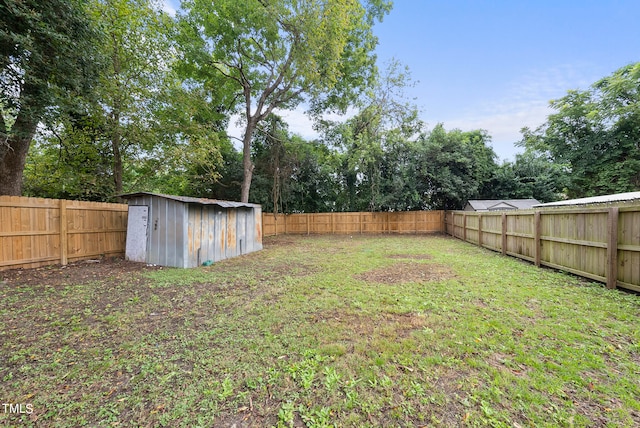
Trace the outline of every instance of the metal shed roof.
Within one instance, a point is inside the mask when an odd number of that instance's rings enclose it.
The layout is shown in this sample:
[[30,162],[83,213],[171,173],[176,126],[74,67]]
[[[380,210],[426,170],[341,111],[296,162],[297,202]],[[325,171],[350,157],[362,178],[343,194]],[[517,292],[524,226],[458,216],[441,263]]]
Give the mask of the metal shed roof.
[[534,205],[535,208],[578,205],[595,204],[633,201],[634,200],[640,200],[640,192],[626,192],[628,193],[623,193],[584,198],[574,199],[555,202]]
[[540,203],[535,199],[506,199],[502,200],[469,200],[468,203],[474,210],[479,211],[490,210],[509,209],[509,207],[513,207],[515,209],[530,209],[535,204]]
[[251,208],[260,207],[262,206],[258,204],[246,203],[231,201],[218,200],[203,198],[199,198],[173,195],[161,194],[149,192],[138,192],[134,193],[118,195],[125,199],[130,199],[135,197],[148,195],[160,197],[190,204],[211,205],[216,205],[225,208],[231,208],[246,207]]

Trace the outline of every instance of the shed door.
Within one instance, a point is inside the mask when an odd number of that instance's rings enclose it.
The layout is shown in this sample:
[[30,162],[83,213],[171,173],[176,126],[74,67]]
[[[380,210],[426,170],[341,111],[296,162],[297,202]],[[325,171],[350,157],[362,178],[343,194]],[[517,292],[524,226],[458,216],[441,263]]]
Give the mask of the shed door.
[[128,206],[128,218],[125,255],[127,261],[128,260],[138,262],[146,262],[147,246],[148,206]]

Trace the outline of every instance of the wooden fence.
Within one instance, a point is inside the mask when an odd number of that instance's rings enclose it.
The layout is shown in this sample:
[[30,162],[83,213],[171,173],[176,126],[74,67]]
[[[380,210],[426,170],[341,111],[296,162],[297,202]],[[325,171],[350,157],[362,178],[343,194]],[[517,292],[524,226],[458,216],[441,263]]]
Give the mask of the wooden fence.
[[[563,270],[595,280],[605,282],[609,288],[622,287],[640,292],[640,205],[622,207],[583,209],[559,209],[535,211],[490,212],[438,211],[328,213],[291,214],[275,216],[264,212],[262,218],[264,236],[283,234],[391,234],[444,232],[468,242],[542,265]],[[12,268],[28,268],[111,255],[124,255],[128,205],[19,197],[0,196],[0,271]]]
[[556,209],[536,211],[488,212],[475,212],[455,211],[446,213],[446,233],[465,241],[532,262],[538,266],[542,265],[566,271],[595,280],[605,282],[608,288],[622,287],[640,292],[640,206],[586,209]]
[[263,213],[262,219],[264,236],[287,234],[376,234],[391,233],[397,234],[408,233],[423,233],[444,232],[444,211],[410,211],[406,212],[345,212],[290,214],[285,215],[281,214],[276,217],[270,213]]
[[112,256],[123,255],[125,249],[128,206],[123,204],[100,203],[21,197],[0,196],[0,270],[19,268],[29,268],[58,263],[65,265],[70,261],[74,261],[108,255]]

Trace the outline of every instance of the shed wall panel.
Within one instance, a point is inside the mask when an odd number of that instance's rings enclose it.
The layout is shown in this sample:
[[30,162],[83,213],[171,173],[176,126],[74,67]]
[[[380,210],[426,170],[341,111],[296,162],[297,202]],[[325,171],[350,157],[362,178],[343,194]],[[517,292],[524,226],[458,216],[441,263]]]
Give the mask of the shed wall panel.
[[196,267],[209,260],[215,262],[231,257],[262,249],[262,216],[260,207],[223,207],[219,205],[191,203],[155,195],[142,194],[129,197],[129,205],[147,205],[149,209],[149,217],[147,245],[147,263],[178,267]]
[[227,217],[225,212],[221,208],[218,212],[217,216],[219,220],[218,222],[217,235],[217,247],[218,251],[216,261],[222,260],[226,258],[226,243],[227,221]]

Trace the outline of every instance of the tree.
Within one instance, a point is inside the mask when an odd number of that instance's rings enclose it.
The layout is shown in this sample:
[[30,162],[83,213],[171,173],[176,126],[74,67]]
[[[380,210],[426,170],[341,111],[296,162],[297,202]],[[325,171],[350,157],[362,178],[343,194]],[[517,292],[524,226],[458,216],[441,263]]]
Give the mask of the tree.
[[[227,140],[224,132],[228,122],[227,116],[203,89],[179,78],[172,68],[175,63],[175,48],[172,41],[174,27],[171,20],[153,0],[93,0],[88,8],[96,26],[102,29],[103,39],[100,49],[107,60],[99,75],[100,84],[91,100],[74,100],[68,104],[38,140],[38,148],[34,147],[25,184],[29,193],[41,196],[59,195],[79,199],[111,200],[126,190],[145,190],[198,196],[211,191],[210,186],[219,178],[222,159],[220,148]],[[87,156],[97,152],[99,156]],[[50,174],[41,174],[48,169]]]
[[123,192],[124,159],[143,149],[150,150],[158,138],[152,132],[154,110],[158,103],[162,103],[166,84],[170,78],[170,68],[172,61],[172,47],[169,39],[172,19],[150,0],[94,0],[91,9],[94,20],[101,25],[105,37],[102,46],[104,56],[109,59],[101,76],[98,94],[98,103],[94,104],[91,114],[103,117],[104,138],[110,143],[113,168],[114,191],[117,195]]
[[152,122],[147,130],[148,143],[137,147],[137,151],[127,159],[127,167],[125,171],[125,188],[134,189],[145,189],[156,192],[201,197],[213,197],[224,178],[228,181],[233,170],[237,153],[226,135],[228,118],[202,89],[168,75],[163,87],[163,91],[155,96],[155,104],[149,113]]
[[567,173],[564,167],[551,161],[548,157],[541,153],[528,149],[523,153],[517,154],[515,162],[505,162],[497,168],[489,181],[488,192],[483,196],[492,199],[514,199],[533,198],[541,202],[553,202],[561,198],[562,193],[566,186]]
[[254,184],[252,188],[252,198],[262,205],[264,209],[277,215],[278,212],[325,212],[334,210],[336,195],[336,182],[334,178],[335,158],[327,146],[317,142],[309,142],[296,135],[291,135],[282,119],[272,114],[258,130],[253,143],[253,158],[256,166],[254,174]]
[[256,127],[278,108],[292,109],[308,98],[311,110],[318,112],[329,107],[343,110],[359,90],[367,85],[375,74],[375,57],[372,52],[377,42],[371,31],[373,24],[391,9],[390,3],[382,0],[369,0],[365,8],[359,0],[320,0],[299,2],[294,0],[267,1],[263,0],[221,0],[217,1],[187,0],[182,5],[186,13],[180,17],[181,35],[184,52],[182,69],[185,74],[226,95],[228,87],[234,91],[232,98],[224,97],[229,106],[242,99],[245,128],[243,139],[243,180],[240,200],[247,203],[254,166],[251,159],[251,145]]
[[97,34],[86,14],[86,3],[82,0],[52,0],[46,1],[34,0],[14,1],[0,0],[0,194],[17,195],[22,194],[22,179],[27,153],[39,123],[55,117],[61,101],[90,92],[96,75],[96,67],[102,62],[95,48]]
[[556,112],[550,115],[545,123],[534,131],[524,129],[522,145],[547,155],[557,164],[565,167],[568,172],[567,193],[568,197],[582,197],[613,193],[640,190],[640,62],[620,68],[611,75],[596,82],[586,91],[569,91],[566,96],[551,102],[551,106]]
[[489,134],[482,130],[477,130],[465,132],[457,129],[447,131],[439,124],[420,142],[418,166],[418,178],[421,184],[421,195],[425,205],[431,209],[461,209],[468,199],[485,197],[490,179],[494,176],[497,166],[495,162],[495,153],[487,144],[490,140]]
[[92,122],[93,117],[63,113],[57,121],[60,125],[51,127],[41,135],[37,135],[31,145],[24,170],[23,191],[24,195],[51,198],[98,201],[108,200],[114,193],[112,174],[111,149],[108,143],[100,137],[100,124]]
[[255,161],[256,171],[263,182],[261,192],[257,192],[259,196],[253,200],[258,201],[276,216],[282,209],[282,202],[283,188],[293,172],[294,163],[286,146],[289,145],[290,139],[286,123],[278,115],[272,114],[264,122],[265,128],[254,136],[253,147],[253,157]]
[[[418,110],[405,96],[404,91],[413,85],[408,69],[402,68],[397,61],[392,60],[381,74],[377,76],[372,86],[360,98],[358,104],[361,108],[357,114],[343,123],[324,123],[326,134],[326,141],[338,149],[342,160],[339,173],[343,181],[343,190],[338,199],[338,206],[347,211],[364,210],[371,211],[409,209],[419,204],[419,199],[415,190],[415,175],[411,170],[414,163],[412,157],[414,152],[412,140],[422,132],[423,124],[418,118]],[[402,176],[408,181],[399,181]]]

